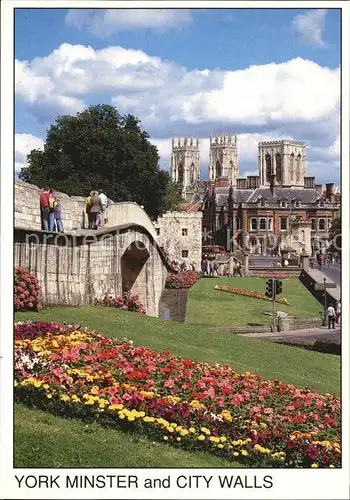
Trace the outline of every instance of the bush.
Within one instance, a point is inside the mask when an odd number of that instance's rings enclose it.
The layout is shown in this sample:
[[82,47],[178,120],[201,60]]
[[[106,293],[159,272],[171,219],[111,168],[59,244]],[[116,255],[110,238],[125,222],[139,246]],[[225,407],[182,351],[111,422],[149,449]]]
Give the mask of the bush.
[[29,274],[28,269],[19,267],[14,269],[14,307],[16,311],[23,310],[29,310],[40,311],[42,308],[42,297],[40,284],[38,279],[35,275]]
[[177,273],[170,273],[166,279],[165,288],[170,289],[187,289],[191,287],[198,281],[200,277],[200,273],[195,271],[187,270],[189,271],[184,271]]
[[145,314],[145,309],[142,303],[141,303],[138,295],[133,295],[129,292],[124,292],[123,295],[118,296],[114,297],[110,295],[106,295],[101,299],[95,299],[95,305],[107,307],[113,307],[134,312],[141,314]]
[[38,337],[45,335],[49,333],[59,333],[61,330],[61,325],[53,322],[36,321],[32,322],[28,322],[24,323],[19,322],[14,324],[14,332],[15,340],[29,339],[31,340]]

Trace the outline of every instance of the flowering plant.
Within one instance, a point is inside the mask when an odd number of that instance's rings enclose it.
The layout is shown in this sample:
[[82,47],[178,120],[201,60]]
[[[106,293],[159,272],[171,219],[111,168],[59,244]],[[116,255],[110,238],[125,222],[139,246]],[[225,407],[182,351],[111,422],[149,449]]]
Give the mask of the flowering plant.
[[30,309],[38,311],[42,310],[42,298],[40,284],[36,276],[29,273],[28,269],[20,267],[14,268],[14,310],[25,310]]
[[251,373],[238,374],[227,365],[209,365],[174,356],[167,351],[154,351],[144,347],[133,347],[129,343],[105,337],[87,329],[81,329],[62,334],[52,333],[31,339],[21,339],[15,341],[15,399],[58,414],[85,419],[96,419],[105,425],[118,426],[145,434],[152,438],[190,449],[207,450],[230,459],[238,458],[249,466],[258,467],[341,467],[340,443],[341,421],[341,407],[339,398],[329,394],[323,395],[276,380],[270,381]]
[[[237,288],[225,285],[215,285],[214,288],[216,290],[223,291],[246,296],[265,300],[272,301],[272,299],[265,296],[263,293],[255,291],[247,290],[239,288]],[[290,305],[289,304],[288,300],[284,297],[276,297],[275,302],[279,303],[286,305]]]
[[109,307],[113,307],[134,312],[141,314],[145,314],[145,309],[143,305],[140,300],[138,295],[133,295],[129,292],[124,292],[122,295],[114,297],[110,295],[106,295],[101,299],[95,299],[95,305]]
[[186,289],[191,287],[197,282],[201,275],[196,271],[188,270],[187,271],[183,271],[176,273],[178,274],[173,273],[169,273],[166,280],[165,288],[170,289]]

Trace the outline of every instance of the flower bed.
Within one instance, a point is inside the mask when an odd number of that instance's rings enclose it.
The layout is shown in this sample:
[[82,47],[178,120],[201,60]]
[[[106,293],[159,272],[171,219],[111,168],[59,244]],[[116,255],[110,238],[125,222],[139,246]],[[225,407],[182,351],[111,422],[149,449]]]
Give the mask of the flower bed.
[[[216,290],[223,291],[246,296],[265,300],[272,301],[272,299],[267,297],[262,293],[260,292],[247,290],[239,288],[237,288],[225,285],[215,285],[214,288]],[[284,297],[276,297],[275,301],[280,304],[289,305],[289,304],[288,300]]]
[[36,276],[29,273],[28,269],[20,267],[14,268],[14,308],[16,311],[23,310],[29,310],[40,311],[42,308],[42,298],[40,284]]
[[94,419],[106,425],[131,429],[157,439],[190,449],[208,450],[228,458],[239,459],[247,465],[256,467],[341,467],[340,440],[340,400],[331,394],[322,395],[278,381],[268,381],[255,374],[248,373],[238,374],[227,366],[203,364],[174,356],[167,351],[157,352],[144,347],[134,347],[122,340],[111,339],[85,329],[79,329],[56,334],[51,333],[31,339],[15,340],[15,394],[16,400],[62,415],[88,420]]
[[200,277],[200,273],[193,271],[187,270],[189,271],[183,271],[176,273],[170,273],[166,279],[165,288],[170,289],[186,289],[191,287],[198,281]]
[[136,312],[140,314],[145,314],[145,309],[143,305],[140,300],[138,295],[133,295],[129,292],[124,292],[122,295],[114,297],[110,295],[106,295],[101,299],[95,299],[94,303],[99,306],[119,308],[119,309],[126,310],[133,312]]

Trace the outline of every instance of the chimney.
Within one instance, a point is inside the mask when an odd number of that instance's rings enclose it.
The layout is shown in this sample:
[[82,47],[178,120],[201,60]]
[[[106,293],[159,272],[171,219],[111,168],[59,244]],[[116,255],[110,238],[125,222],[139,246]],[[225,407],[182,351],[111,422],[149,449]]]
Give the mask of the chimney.
[[321,184],[315,184],[314,189],[315,187],[315,189],[319,194],[323,195],[323,185]]
[[305,176],[304,179],[304,188],[314,189],[315,187],[315,177],[311,176]]
[[326,186],[326,190],[325,195],[328,201],[333,202],[334,200],[334,183],[327,183]]
[[271,174],[270,179],[270,188],[272,196],[272,198],[275,198],[276,196],[276,174]]

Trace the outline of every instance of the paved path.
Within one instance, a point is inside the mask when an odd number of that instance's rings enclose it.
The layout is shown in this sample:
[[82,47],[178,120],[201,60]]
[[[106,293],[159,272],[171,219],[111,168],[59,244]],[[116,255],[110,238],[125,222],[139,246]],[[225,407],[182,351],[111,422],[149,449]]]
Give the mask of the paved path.
[[320,328],[316,328],[300,330],[272,333],[257,333],[237,334],[246,337],[254,338],[276,342],[282,341],[293,342],[301,342],[309,344],[313,344],[318,340],[325,340],[333,342],[339,344],[341,343],[341,330],[339,326],[333,330],[329,330],[325,327]]
[[326,277],[328,282],[328,280],[335,282],[340,288],[341,282],[341,268],[338,266],[330,266],[328,267],[323,267],[322,270],[323,273]]

